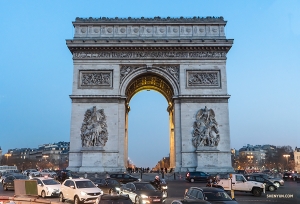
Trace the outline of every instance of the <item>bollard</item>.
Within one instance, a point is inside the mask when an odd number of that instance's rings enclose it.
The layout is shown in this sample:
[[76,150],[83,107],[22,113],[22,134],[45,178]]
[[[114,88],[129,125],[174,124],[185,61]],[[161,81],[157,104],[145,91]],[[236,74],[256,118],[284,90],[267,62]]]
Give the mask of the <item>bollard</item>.
[[174,180],[176,180],[176,173],[174,171]]
[[95,174],[95,178],[98,178],[98,175],[96,171]]
[[87,178],[87,172],[84,173],[84,178]]

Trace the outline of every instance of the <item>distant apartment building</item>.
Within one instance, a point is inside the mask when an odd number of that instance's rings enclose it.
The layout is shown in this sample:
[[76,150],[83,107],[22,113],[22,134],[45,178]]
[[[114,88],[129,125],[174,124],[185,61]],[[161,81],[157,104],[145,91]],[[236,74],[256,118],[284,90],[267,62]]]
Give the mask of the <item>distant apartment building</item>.
[[300,148],[298,148],[296,147],[294,151],[294,155],[295,167],[295,172],[296,170],[299,174],[300,170]]
[[265,151],[262,145],[258,145],[252,146],[254,145],[247,144],[247,146],[243,146],[243,147],[239,149],[239,156],[242,157],[240,156],[247,158],[250,164],[251,163],[254,165],[261,165],[264,163],[266,154],[266,149]]

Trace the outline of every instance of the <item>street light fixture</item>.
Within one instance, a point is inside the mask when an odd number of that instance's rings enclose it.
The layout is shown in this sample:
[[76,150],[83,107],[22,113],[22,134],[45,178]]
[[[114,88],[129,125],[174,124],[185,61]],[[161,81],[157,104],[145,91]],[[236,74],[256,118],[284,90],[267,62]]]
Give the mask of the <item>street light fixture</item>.
[[6,162],[8,166],[8,157],[12,156],[12,154],[10,153],[5,154],[3,155],[6,156]]

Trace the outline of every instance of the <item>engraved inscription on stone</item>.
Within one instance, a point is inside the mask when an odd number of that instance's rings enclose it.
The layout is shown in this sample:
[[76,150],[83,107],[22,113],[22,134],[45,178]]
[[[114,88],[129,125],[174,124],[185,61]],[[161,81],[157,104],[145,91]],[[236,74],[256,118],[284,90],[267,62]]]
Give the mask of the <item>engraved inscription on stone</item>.
[[196,115],[196,120],[193,127],[194,129],[192,135],[192,142],[194,147],[205,146],[214,147],[218,146],[220,139],[218,124],[215,119],[215,114],[213,110],[209,109],[205,106],[205,108],[199,110]]
[[105,70],[87,70],[89,71],[80,70],[79,73],[80,88],[95,88],[108,87],[112,87],[112,72],[110,69],[109,71]]
[[95,105],[93,108],[89,109],[85,112],[83,121],[81,129],[81,133],[82,147],[88,147],[97,146],[104,147],[108,139],[108,134],[106,120],[106,116],[104,113],[104,109],[97,110]]
[[213,70],[212,71],[208,70],[190,71],[192,70],[188,71],[187,72],[187,87],[220,87],[220,71],[217,71]]

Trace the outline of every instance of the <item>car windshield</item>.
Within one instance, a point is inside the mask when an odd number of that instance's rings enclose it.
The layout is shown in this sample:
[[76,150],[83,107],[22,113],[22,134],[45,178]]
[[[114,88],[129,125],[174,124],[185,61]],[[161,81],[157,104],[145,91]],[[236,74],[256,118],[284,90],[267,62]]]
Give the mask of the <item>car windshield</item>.
[[112,180],[108,179],[110,180],[107,180],[107,184],[108,183],[112,185],[119,185],[119,182],[116,180],[110,179]]
[[44,184],[47,185],[54,185],[61,184],[59,182],[53,179],[46,179],[48,180],[43,180]]
[[96,186],[90,181],[75,181],[77,188],[95,188]]
[[136,183],[135,186],[136,186],[136,190],[156,190],[154,186],[149,183]]
[[207,199],[207,201],[228,201],[232,200],[228,194],[224,192],[204,192],[204,194]]

